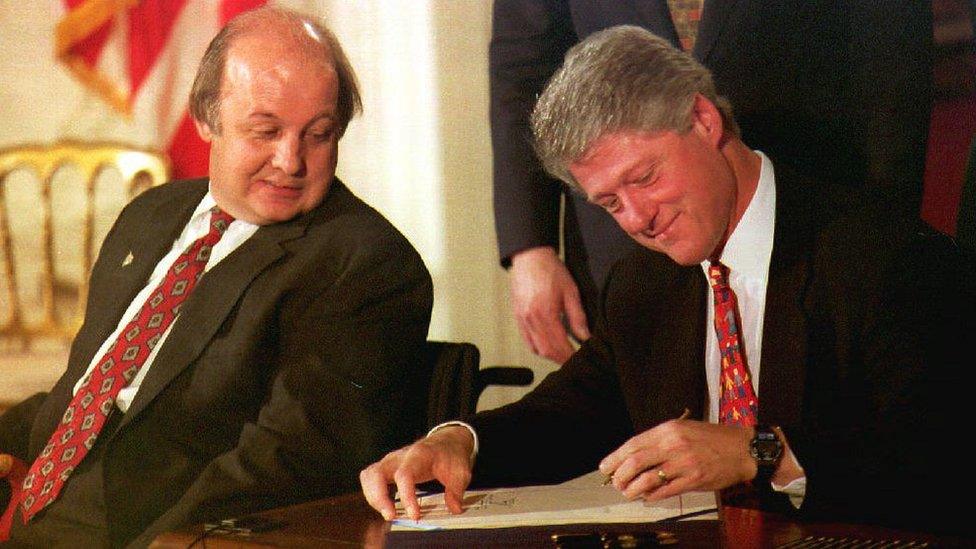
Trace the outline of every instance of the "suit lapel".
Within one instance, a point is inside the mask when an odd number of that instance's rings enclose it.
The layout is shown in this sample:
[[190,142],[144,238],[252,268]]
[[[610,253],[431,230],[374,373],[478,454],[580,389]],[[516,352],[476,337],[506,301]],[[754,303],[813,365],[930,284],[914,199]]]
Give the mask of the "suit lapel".
[[650,415],[655,424],[678,417],[686,407],[694,418],[705,418],[703,397],[706,391],[704,342],[706,336],[704,323],[705,289],[704,275],[699,266],[680,268],[675,286],[665,294],[663,316],[658,317],[658,322],[670,324],[666,331],[662,330],[655,340],[654,352],[658,356],[652,356],[650,363],[658,365],[657,379],[658,393],[650,402],[653,408]]
[[[727,21],[736,4],[736,0],[704,0],[702,14],[692,54],[697,59],[704,62],[707,58],[721,34],[726,31]],[[678,48],[680,44],[667,0],[646,0],[635,2],[634,7],[639,16],[642,25],[655,34],[669,41]]]
[[736,0],[704,0],[703,10],[693,51],[694,57],[704,63],[722,32],[728,32],[727,25],[727,20],[735,6]]
[[[818,235],[833,213],[843,208],[843,200],[832,199],[832,189],[797,176],[785,166],[776,166],[776,221],[764,316],[761,375],[759,379],[760,421],[771,424],[789,424],[797,422],[801,415],[807,351],[807,322],[804,301],[812,275],[812,260]],[[649,269],[676,269],[675,274],[664,277],[673,282],[669,287],[649,290],[644,302],[657,304],[638,324],[646,327],[640,332],[635,333],[633,339],[644,342],[630,348],[627,339],[620,343],[634,353],[635,363],[621,372],[622,386],[642,388],[628,393],[628,409],[641,411],[634,418],[636,429],[641,430],[678,415],[687,406],[694,417],[706,418],[703,398],[705,391],[704,354],[707,283],[699,266],[680,268],[669,262],[667,266],[651,265]]]
[[645,0],[635,2],[634,7],[640,18],[641,25],[656,35],[669,41],[676,46],[679,44],[677,33],[668,5],[667,0]]
[[776,214],[774,241],[765,304],[762,352],[762,364],[759,383],[760,421],[771,424],[789,424],[799,420],[801,412],[807,349],[806,322],[803,303],[811,275],[811,262],[814,241],[825,216],[814,205],[815,199],[801,190],[810,183],[797,181],[786,168],[777,166],[776,175]]
[[214,336],[252,280],[286,253],[280,243],[303,236],[313,213],[289,222],[261,227],[255,234],[227,257],[205,274],[184,305],[177,320],[142,383],[120,427],[126,424],[141,411],[181,372],[198,357]]
[[164,201],[151,210],[147,217],[134,221],[135,229],[119,237],[121,243],[107,242],[100,254],[109,254],[106,260],[111,263],[100,269],[98,280],[91,280],[100,287],[91,290],[106,293],[106,297],[99,300],[97,310],[87,311],[85,325],[72,349],[66,374],[62,380],[72,386],[86,370],[98,349],[115,329],[120,319],[137,294],[146,284],[152,272],[163,256],[168,253],[206,191],[205,185]]
[[132,232],[127,245],[126,255],[119,261],[117,275],[113,280],[112,299],[104,305],[105,309],[100,318],[108,323],[107,330],[97,330],[101,334],[99,345],[117,325],[118,321],[127,309],[138,292],[144,288],[153,271],[163,256],[171,250],[174,242],[179,236],[206,192],[206,186],[202,185],[196,189],[160,203],[145,220],[140,220],[137,230]]
[[[701,417],[705,390],[704,371],[704,278],[700,269],[680,267],[666,259],[655,257],[656,252],[641,250],[645,258],[631,276],[633,286],[622,288],[620,302],[630,307],[607,312],[626,320],[632,327],[615,329],[622,335],[614,342],[619,362],[620,383],[637,433],[663,421],[678,417],[686,407],[697,417]],[[648,273],[655,273],[651,278],[667,282],[647,285]]]

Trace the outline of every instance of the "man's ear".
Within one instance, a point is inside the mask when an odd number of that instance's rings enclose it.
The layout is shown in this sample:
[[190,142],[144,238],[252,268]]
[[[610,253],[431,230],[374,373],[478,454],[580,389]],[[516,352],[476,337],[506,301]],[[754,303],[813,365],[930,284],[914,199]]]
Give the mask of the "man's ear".
[[717,146],[721,145],[724,132],[724,124],[721,114],[715,104],[701,94],[696,94],[692,109],[692,129],[709,142]]
[[194,123],[197,130],[198,134],[203,141],[208,143],[212,141],[212,139],[215,134],[206,122],[201,121],[194,118]]

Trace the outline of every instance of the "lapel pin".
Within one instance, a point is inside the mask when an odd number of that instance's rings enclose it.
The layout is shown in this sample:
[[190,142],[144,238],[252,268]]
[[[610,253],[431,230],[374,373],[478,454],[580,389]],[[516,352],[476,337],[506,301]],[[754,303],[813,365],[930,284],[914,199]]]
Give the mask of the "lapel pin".
[[133,262],[134,258],[134,257],[131,251],[129,251],[129,252],[123,261],[121,265],[122,266],[124,267],[129,265]]

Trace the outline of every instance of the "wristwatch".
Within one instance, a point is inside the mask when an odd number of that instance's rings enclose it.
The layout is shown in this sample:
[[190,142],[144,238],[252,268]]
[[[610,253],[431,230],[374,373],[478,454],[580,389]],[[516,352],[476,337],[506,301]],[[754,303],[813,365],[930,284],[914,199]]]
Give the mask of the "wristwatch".
[[755,425],[755,437],[751,441],[749,447],[750,455],[757,461],[757,474],[754,480],[756,486],[767,485],[774,473],[783,454],[783,444],[776,432],[770,425]]

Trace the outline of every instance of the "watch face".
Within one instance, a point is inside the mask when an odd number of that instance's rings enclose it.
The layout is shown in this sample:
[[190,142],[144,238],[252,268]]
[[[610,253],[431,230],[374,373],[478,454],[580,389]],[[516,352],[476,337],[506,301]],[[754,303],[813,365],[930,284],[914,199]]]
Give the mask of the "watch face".
[[775,440],[754,440],[751,446],[751,453],[754,458],[763,461],[773,461],[779,458],[782,451],[779,441]]
[[757,429],[756,435],[750,443],[750,454],[761,463],[775,463],[779,458],[782,452],[782,445],[775,433],[773,431],[764,429]]

